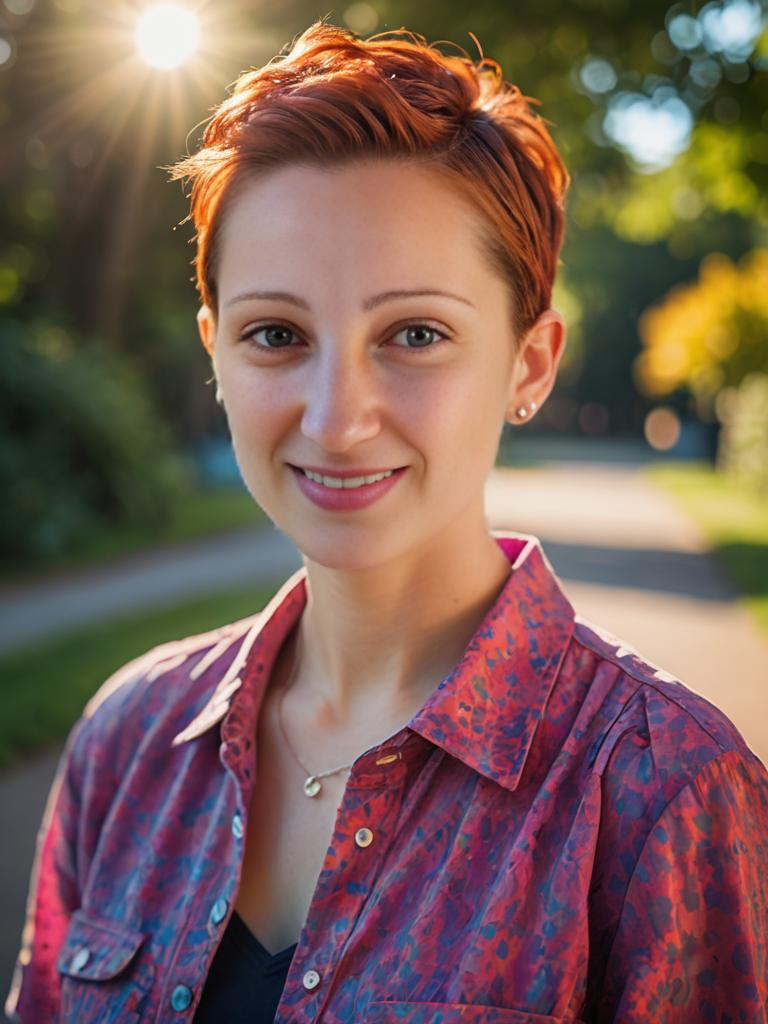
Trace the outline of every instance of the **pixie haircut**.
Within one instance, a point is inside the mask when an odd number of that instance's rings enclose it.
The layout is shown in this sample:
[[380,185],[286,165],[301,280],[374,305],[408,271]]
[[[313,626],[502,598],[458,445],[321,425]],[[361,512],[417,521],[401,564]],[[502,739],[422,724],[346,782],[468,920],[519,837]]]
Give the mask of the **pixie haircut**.
[[217,244],[223,217],[240,184],[270,170],[291,165],[340,166],[361,159],[397,159],[432,166],[484,217],[487,229],[481,241],[491,267],[507,281],[511,291],[511,325],[518,339],[549,306],[564,229],[564,207],[569,175],[541,117],[531,111],[529,103],[540,103],[503,80],[500,66],[494,60],[442,54],[421,36],[401,29],[362,39],[346,29],[317,21],[295,39],[292,46],[262,67],[243,72],[207,123],[199,150],[170,167],[171,178],[191,181],[190,212],[196,231],[195,273],[200,300],[217,315]]

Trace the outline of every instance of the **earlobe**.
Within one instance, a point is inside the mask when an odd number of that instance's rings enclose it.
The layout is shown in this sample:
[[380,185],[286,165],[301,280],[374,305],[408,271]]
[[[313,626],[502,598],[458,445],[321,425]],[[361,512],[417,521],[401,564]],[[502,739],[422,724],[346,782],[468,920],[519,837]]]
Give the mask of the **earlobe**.
[[553,388],[564,347],[566,334],[563,316],[557,311],[549,307],[522,337],[515,363],[515,370],[510,385],[506,418],[510,423],[517,424],[529,421],[537,409],[542,405]]
[[521,423],[530,420],[536,412],[538,405],[536,401],[532,400],[521,404],[519,402],[513,407],[508,408],[506,418],[509,423]]
[[198,310],[197,317],[198,330],[201,341],[209,356],[213,358],[214,341],[215,333],[215,323],[212,311],[208,306],[204,305]]

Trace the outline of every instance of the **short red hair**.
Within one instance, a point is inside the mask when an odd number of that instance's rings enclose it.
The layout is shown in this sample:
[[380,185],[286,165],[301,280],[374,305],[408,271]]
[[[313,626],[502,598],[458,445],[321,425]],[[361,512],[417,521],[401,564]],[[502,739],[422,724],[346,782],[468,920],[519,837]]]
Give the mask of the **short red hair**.
[[291,48],[260,68],[244,72],[208,122],[200,149],[171,168],[172,178],[192,181],[190,214],[197,230],[196,278],[201,301],[217,313],[216,253],[218,233],[227,202],[241,180],[290,164],[336,165],[362,158],[410,159],[436,167],[479,211],[487,222],[487,252],[492,264],[510,284],[514,303],[513,325],[517,336],[525,332],[550,304],[564,228],[564,203],[570,177],[541,117],[531,111],[530,102],[516,86],[503,81],[500,65],[486,57],[474,64],[468,57],[448,56],[428,45],[424,37],[403,29],[362,39],[347,30],[318,20],[295,39]]

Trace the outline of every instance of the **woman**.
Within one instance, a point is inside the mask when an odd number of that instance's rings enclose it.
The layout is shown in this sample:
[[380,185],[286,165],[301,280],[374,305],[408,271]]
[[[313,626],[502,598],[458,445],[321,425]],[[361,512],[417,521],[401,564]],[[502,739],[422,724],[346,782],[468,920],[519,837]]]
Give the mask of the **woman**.
[[543,123],[492,62],[439,55],[419,37],[363,39],[318,22],[276,61],[242,76],[207,128],[202,148],[174,171],[193,182],[201,338],[210,355],[243,478],[257,502],[302,551],[304,563],[260,615],[153,651],[119,671],[94,697],[70,735],[40,834],[18,976],[8,1007],[21,1021],[434,1022],[765,1022],[768,993],[768,775],[732,724],[711,704],[576,616],[534,537],[488,532],[482,496],[504,422],[527,422],[552,390],[565,339],[563,320],[549,304],[561,241],[567,174]]

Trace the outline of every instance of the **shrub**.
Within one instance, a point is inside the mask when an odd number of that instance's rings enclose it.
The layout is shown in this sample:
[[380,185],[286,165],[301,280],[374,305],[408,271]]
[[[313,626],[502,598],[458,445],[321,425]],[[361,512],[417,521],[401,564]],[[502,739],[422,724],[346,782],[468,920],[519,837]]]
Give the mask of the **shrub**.
[[718,452],[718,466],[735,478],[745,481],[759,491],[768,494],[768,373],[753,373],[746,376],[737,389],[729,389],[727,401],[718,403],[718,411],[723,421]]
[[0,487],[5,498],[0,509],[0,551],[14,563],[36,561],[71,546],[90,529],[108,524],[161,525],[167,518],[174,495],[184,483],[183,465],[173,451],[170,433],[149,405],[138,375],[123,357],[94,342],[78,344],[63,327],[45,320],[26,323],[7,321],[0,327]]

